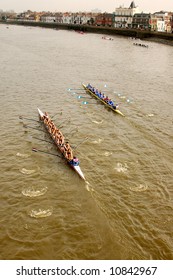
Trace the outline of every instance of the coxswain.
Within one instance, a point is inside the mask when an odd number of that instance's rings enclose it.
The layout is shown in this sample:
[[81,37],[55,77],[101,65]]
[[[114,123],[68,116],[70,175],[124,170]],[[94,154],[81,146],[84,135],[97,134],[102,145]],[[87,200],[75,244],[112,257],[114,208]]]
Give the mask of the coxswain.
[[69,162],[74,166],[78,166],[79,164],[79,159],[78,158],[74,156],[72,160]]
[[118,109],[119,105],[119,104],[114,105],[112,106],[114,110],[115,108],[115,110]]

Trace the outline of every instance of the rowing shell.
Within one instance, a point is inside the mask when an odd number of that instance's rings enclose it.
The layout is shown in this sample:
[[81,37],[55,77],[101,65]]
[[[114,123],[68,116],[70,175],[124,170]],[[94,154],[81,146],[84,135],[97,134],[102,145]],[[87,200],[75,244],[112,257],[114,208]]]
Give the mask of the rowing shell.
[[[70,166],[71,167],[76,171],[74,172],[77,172],[80,177],[84,180],[85,180],[84,174],[83,173],[79,165],[77,166],[72,165],[70,161],[66,158],[65,158],[64,154],[62,154],[64,158]],[[52,135],[49,131],[47,126],[45,125],[43,121],[42,121],[46,129],[50,135],[53,140],[55,144],[58,148],[60,151],[61,151],[59,148],[59,147],[56,143]],[[38,108],[36,109],[38,109],[38,113],[41,120],[43,120],[41,119],[45,116],[43,112]]]
[[86,91],[87,92],[94,97],[99,100],[105,105],[109,108],[116,113],[120,114],[121,116],[125,116],[120,110],[116,109],[115,109],[110,105],[104,101],[104,100],[100,98],[89,89],[87,87],[85,84],[82,84],[82,85]]

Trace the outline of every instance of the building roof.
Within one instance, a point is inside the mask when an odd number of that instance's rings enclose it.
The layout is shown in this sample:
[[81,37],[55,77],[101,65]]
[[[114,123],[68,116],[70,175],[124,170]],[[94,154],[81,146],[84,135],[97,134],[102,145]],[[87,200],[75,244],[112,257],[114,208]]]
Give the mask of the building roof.
[[129,8],[136,8],[136,6],[134,2],[135,1],[132,1]]

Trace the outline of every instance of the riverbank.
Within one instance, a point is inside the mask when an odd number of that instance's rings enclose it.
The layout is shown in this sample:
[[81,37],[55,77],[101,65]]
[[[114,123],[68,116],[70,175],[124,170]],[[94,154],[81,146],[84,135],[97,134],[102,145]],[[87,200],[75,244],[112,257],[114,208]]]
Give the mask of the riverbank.
[[173,35],[172,33],[160,32],[149,31],[136,29],[129,29],[119,28],[107,27],[99,26],[83,25],[71,24],[55,23],[39,22],[31,21],[1,21],[0,23],[5,24],[21,25],[26,26],[31,26],[47,28],[59,29],[72,30],[77,30],[85,32],[97,33],[109,35],[116,35],[130,37],[142,39],[155,42],[169,45],[173,46]]

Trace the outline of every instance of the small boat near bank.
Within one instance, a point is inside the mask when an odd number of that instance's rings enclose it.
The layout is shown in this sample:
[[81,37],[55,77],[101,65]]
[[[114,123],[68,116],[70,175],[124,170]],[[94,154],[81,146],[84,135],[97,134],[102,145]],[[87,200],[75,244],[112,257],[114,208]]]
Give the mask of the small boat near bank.
[[82,84],[83,87],[87,93],[88,93],[95,98],[101,101],[103,104],[114,112],[122,116],[125,116],[120,110],[113,108],[114,107],[110,105],[105,101],[98,96],[93,92],[84,84]]
[[72,160],[68,160],[68,158],[66,158],[64,154],[61,150],[61,146],[56,143],[55,139],[51,133],[50,134],[49,128],[44,122],[44,118],[47,116],[38,108],[37,108],[39,116],[39,118],[42,122],[44,126],[48,132],[52,139],[54,143],[62,155],[62,156],[70,166],[80,177],[81,178],[85,181],[85,177],[79,165],[79,161],[77,162],[76,162]]

